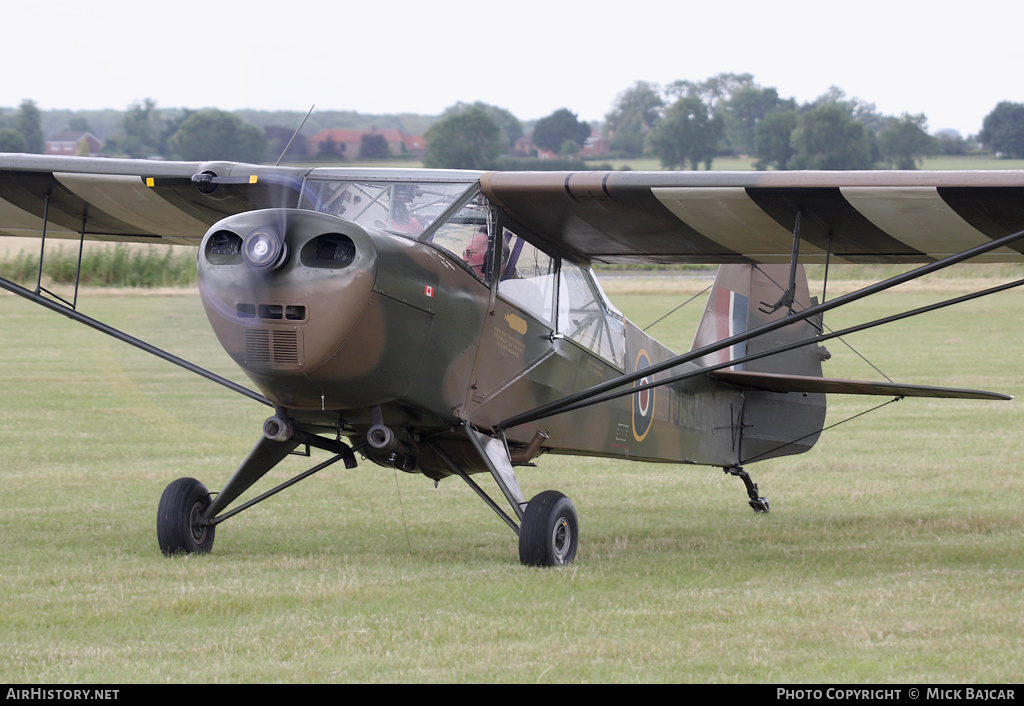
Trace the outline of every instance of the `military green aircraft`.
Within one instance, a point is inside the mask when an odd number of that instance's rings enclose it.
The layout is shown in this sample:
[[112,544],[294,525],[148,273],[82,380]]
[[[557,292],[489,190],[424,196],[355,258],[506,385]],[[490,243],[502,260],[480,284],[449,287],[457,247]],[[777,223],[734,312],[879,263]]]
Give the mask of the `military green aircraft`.
[[[964,260],[1024,262],[1024,172],[603,172],[553,173],[273,167],[219,162],[201,163],[0,155],[0,235],[195,245],[199,293],[218,340],[259,390],[245,388],[84,315],[70,302],[37,283],[34,290],[0,279],[6,289],[205,376],[274,408],[251,451],[215,495],[191,477],[171,481],[159,502],[156,536],[164,554],[209,552],[220,522],[339,460],[353,468],[357,454],[378,464],[438,480],[458,475],[518,534],[520,560],[527,565],[568,565],[577,554],[579,530],[575,506],[564,494],[548,489],[526,500],[514,470],[548,453],[713,466],[741,478],[754,511],[770,509],[744,468],[755,461],[808,451],[822,432],[827,394],[1010,399],[992,392],[823,378],[827,339],[953,303],[946,302],[833,333],[821,327],[824,312]],[[718,263],[720,267],[690,352],[675,354],[624,318],[604,295],[590,264],[637,263]],[[920,263],[907,273],[819,304],[808,292],[803,263]],[[284,458],[302,448],[326,451],[328,459],[254,499],[230,506]],[[476,484],[477,473],[489,473],[512,512]],[[1016,281],[954,300],[959,301],[1022,284]]]

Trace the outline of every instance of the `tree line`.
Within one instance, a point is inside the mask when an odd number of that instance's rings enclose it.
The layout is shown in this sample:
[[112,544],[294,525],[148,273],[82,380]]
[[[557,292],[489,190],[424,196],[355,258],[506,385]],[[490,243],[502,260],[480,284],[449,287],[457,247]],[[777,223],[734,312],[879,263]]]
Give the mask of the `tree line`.
[[[236,161],[259,162],[264,161],[267,138],[264,130],[227,112],[215,109],[191,110],[158,113],[155,100],[147,99],[130,107],[124,113],[117,128],[104,140],[104,155],[134,158],[167,158],[189,160],[226,159]],[[44,153],[45,143],[41,112],[33,101],[25,99],[13,114],[0,114],[0,152]],[[68,132],[92,132],[92,127],[83,116],[72,116],[62,130]]]
[[[525,168],[586,168],[577,156],[592,133],[601,134],[610,144],[610,150],[598,159],[653,157],[666,169],[710,169],[715,157],[738,155],[751,156],[757,169],[863,169],[881,166],[900,169],[916,169],[926,156],[963,154],[980,146],[999,156],[1024,158],[1024,104],[1000,102],[985,118],[979,135],[964,137],[950,129],[929,134],[925,114],[882,115],[872,104],[834,88],[804,105],[754,81],[753,75],[724,73],[699,81],[678,80],[664,86],[641,80],[619,93],[602,123],[588,124],[567,108],[561,108],[531,124],[525,124],[506,109],[483,103],[456,103],[438,116],[365,116],[352,112],[329,111],[315,116],[305,130],[308,135],[323,128],[396,127],[411,134],[423,134],[428,143],[423,165],[436,168],[506,169]],[[106,156],[155,157],[189,160],[219,159],[249,162],[274,162],[292,136],[302,114],[290,112],[159,109],[150,98],[120,113],[114,126],[100,130]],[[34,101],[24,100],[17,110],[0,110],[0,151],[42,153],[44,146],[42,115]],[[530,144],[548,157],[543,163],[512,158],[514,147],[530,127]],[[68,113],[64,130],[87,132],[93,130],[85,116]],[[294,142],[288,155],[303,156],[306,144],[301,139]]]
[[865,169],[880,166],[898,169],[916,169],[924,158],[940,154],[964,154],[975,140],[992,151],[1010,156],[1024,156],[1024,149],[1012,140],[1024,140],[1024,121],[1016,110],[1024,111],[1023,105],[1001,103],[985,118],[984,127],[976,138],[965,138],[950,129],[928,134],[925,114],[882,115],[873,104],[857,98],[849,98],[837,86],[810,102],[800,105],[792,98],[783,98],[775,88],[758,85],[751,74],[724,73],[699,82],[680,80],[663,87],[641,80],[618,95],[611,111],[605,117],[604,129],[611,137],[613,149],[633,158],[646,154],[656,157],[665,168],[709,169],[715,157],[726,155],[752,156],[757,169]]

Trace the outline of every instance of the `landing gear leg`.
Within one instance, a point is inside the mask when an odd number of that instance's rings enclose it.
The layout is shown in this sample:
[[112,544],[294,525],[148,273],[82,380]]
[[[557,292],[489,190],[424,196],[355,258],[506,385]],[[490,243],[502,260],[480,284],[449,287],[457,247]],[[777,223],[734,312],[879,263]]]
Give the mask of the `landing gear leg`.
[[[461,477],[519,537],[519,552],[521,563],[532,566],[562,566],[572,563],[577,553],[579,538],[578,519],[574,505],[566,495],[554,490],[543,491],[526,502],[515,475],[509,454],[501,440],[481,434],[467,425],[463,426],[465,433],[511,506],[515,519],[505,512],[437,445],[429,442],[434,451],[451,472]],[[521,522],[516,526],[515,518]]]
[[[221,490],[213,497],[201,482],[192,478],[181,478],[168,485],[161,498],[158,511],[157,532],[160,548],[165,555],[203,553],[211,551],[217,524],[339,461],[344,461],[346,468],[354,468],[356,464],[353,450],[339,440],[332,440],[294,428],[283,411],[279,410],[278,415],[267,420],[264,425],[264,433]],[[335,456],[225,513],[226,507],[289,455],[300,443],[332,452]]]
[[748,473],[742,467],[736,466],[731,467],[724,467],[723,470],[726,474],[739,477],[744,483],[749,497],[748,503],[755,513],[769,513],[769,503],[767,498],[759,496],[757,484],[753,482]]

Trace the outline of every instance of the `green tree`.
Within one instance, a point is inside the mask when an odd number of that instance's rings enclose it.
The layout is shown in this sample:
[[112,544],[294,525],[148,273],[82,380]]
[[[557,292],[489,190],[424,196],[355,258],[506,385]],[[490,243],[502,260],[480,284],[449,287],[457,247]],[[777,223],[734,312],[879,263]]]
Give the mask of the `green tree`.
[[169,148],[169,140],[178,130],[181,126],[183,122],[195,112],[194,110],[185,108],[171,112],[163,112],[160,117],[159,126],[159,145],[158,154],[164,155],[170,153]]
[[968,150],[968,142],[957,130],[946,128],[936,132],[934,136],[936,139],[941,154],[948,156],[957,156],[966,154]]
[[564,143],[570,141],[582,146],[591,134],[591,128],[587,122],[578,121],[577,114],[570,112],[567,108],[562,108],[537,121],[534,127],[532,138],[533,144],[552,152],[559,153]]
[[605,130],[611,139],[611,148],[622,153],[629,158],[642,156],[646,132],[658,123],[665,104],[657,84],[637,80],[633,86],[617,96],[612,109],[605,115]]
[[1024,157],[1024,104],[1002,101],[984,119],[982,129],[978,136],[979,141],[987,148],[998,155],[1019,158]]
[[608,131],[610,138],[610,149],[621,153],[627,157],[639,157],[643,155],[646,136],[650,128],[642,119],[640,113],[636,113],[619,123],[618,129]]
[[581,145],[571,140],[567,140],[561,145],[559,153],[562,158],[567,159],[572,159],[577,156],[581,149]]
[[501,130],[492,118],[482,108],[472,107],[464,111],[440,120],[430,127],[424,136],[428,144],[422,161],[427,168],[485,169],[492,165],[500,155],[502,144]]
[[184,120],[180,127],[168,141],[169,152],[175,159],[192,160],[225,160],[258,163],[264,154],[265,138],[262,130],[230,113],[216,109],[204,109],[194,113]]
[[287,147],[286,157],[293,157],[306,155],[306,141],[295,135],[295,128],[277,125],[269,125],[263,128],[266,140],[266,149],[263,161],[273,164],[281,157]]
[[374,133],[367,133],[362,135],[360,149],[360,158],[369,159],[385,159],[392,155],[386,139],[383,135]]
[[67,131],[72,132],[93,132],[88,120],[85,117],[76,115],[69,120],[67,124]]
[[116,154],[123,154],[133,158],[145,158],[162,154],[155,100],[148,98],[141,103],[132,104],[125,113],[120,130],[105,142],[106,151]]
[[794,109],[776,111],[768,114],[757,124],[754,143],[755,168],[762,171],[771,168],[782,170],[787,169],[795,151],[791,143],[792,134],[798,122],[798,112]]
[[846,107],[837,103],[826,103],[800,114],[791,138],[791,144],[796,153],[789,165],[795,169],[813,169],[830,170],[871,168],[873,137],[862,123],[855,120],[851,111]]
[[21,132],[12,128],[0,128],[0,152],[20,153],[24,153],[28,151],[28,144]]
[[501,153],[510,153],[514,146],[515,142],[523,136],[523,129],[521,121],[508,110],[482,102],[478,101],[471,104],[459,102],[444,110],[441,117],[446,118],[473,108],[483,110],[500,129],[501,141],[500,149]]
[[775,88],[764,88],[754,85],[741,85],[731,92],[728,98],[719,104],[719,112],[723,117],[725,128],[725,137],[731,149],[737,153],[749,155],[755,153],[755,143],[758,124],[769,114],[775,111],[796,109],[796,105],[793,99],[782,100]]
[[688,161],[695,170],[702,162],[709,170],[724,129],[722,118],[712,114],[707,104],[695,96],[687,96],[679,99],[668,108],[660,122],[649,134],[647,139],[652,152],[666,169],[683,168]]
[[343,145],[340,145],[334,140],[332,135],[328,134],[325,139],[320,142],[318,148],[318,156],[333,158],[339,158],[343,156],[341,152]]
[[806,106],[806,109],[818,108],[831,104],[841,107],[855,120],[860,123],[873,134],[880,132],[886,125],[889,119],[878,111],[875,105],[858,98],[847,98],[845,91],[836,86],[831,86],[828,91]]
[[35,102],[26,98],[20,105],[15,121],[15,127],[25,139],[26,145],[25,152],[40,154],[44,152],[45,144],[42,128],[41,114]]
[[665,92],[670,98],[693,97],[698,98],[708,106],[712,113],[717,112],[723,103],[740,88],[756,86],[752,74],[721,73],[699,82],[694,82],[686,80],[678,80],[673,82],[666,87]]
[[914,115],[904,113],[899,119],[891,118],[884,129],[878,134],[877,139],[880,157],[893,168],[907,170],[916,169],[924,157],[938,154],[938,142],[926,132],[927,121],[924,114]]

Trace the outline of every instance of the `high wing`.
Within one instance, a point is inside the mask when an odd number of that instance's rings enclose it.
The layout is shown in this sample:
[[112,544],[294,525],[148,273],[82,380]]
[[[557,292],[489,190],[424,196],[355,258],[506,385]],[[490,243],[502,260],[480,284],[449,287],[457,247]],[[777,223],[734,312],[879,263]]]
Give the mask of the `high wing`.
[[[46,223],[46,237],[77,238],[84,232],[87,240],[122,241],[197,245],[211,224],[229,215],[258,208],[295,205],[305,170],[228,163],[174,162],[6,154],[0,156],[0,235],[39,237]],[[193,182],[193,176],[204,174],[211,180],[201,187]]]
[[[99,159],[76,157],[42,157],[34,155],[0,155],[0,236],[40,236],[46,222],[46,238],[78,238],[84,230],[86,240],[117,241],[198,245],[212,224],[231,214],[274,205],[295,205],[303,170],[261,167],[243,164]],[[224,181],[205,185],[208,194],[202,193],[192,176],[203,173]]]
[[[583,259],[609,263],[790,263],[799,213],[800,261],[807,263],[927,263],[1024,229],[1024,171],[820,171],[816,172],[508,172],[488,173],[481,178],[484,193],[552,246]],[[979,257],[978,262],[1024,262],[1024,244],[1019,242]]]
[[[862,263],[866,262],[925,263],[1024,229],[1024,171],[870,172],[811,172],[495,172],[479,174],[484,193],[541,240],[564,254],[600,262],[709,263],[759,263],[790,262],[798,219],[800,262]],[[0,154],[0,235],[40,235],[45,221],[47,237],[79,237],[84,231],[86,239],[197,244],[207,229],[223,217],[258,208],[297,207],[304,178],[312,175],[400,179],[403,170],[318,169],[262,166],[224,162],[173,162]],[[1024,262],[1024,242],[984,254],[978,261]]]
[[276,167],[227,162],[174,162],[13,154],[0,154],[0,236],[41,236],[45,222],[46,237],[69,238],[92,240],[198,245],[209,227],[226,217],[258,208],[299,208],[302,191],[306,178],[427,182],[437,181],[471,183],[480,173],[437,170]]

